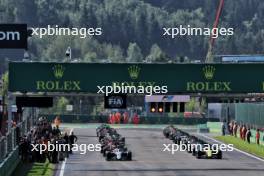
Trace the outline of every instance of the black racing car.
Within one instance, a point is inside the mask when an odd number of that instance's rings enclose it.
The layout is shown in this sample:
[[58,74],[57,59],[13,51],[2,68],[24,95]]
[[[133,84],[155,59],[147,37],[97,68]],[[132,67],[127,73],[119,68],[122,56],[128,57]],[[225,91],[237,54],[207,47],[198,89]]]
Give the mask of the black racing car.
[[197,147],[193,149],[192,154],[198,159],[204,158],[207,159],[222,159],[222,151],[214,145],[207,143],[201,140],[198,141],[200,142],[196,143],[201,145],[198,145],[202,147]]
[[189,137],[189,134],[180,130],[177,130],[175,134],[174,134],[172,139],[174,143],[179,145],[181,143],[186,143]]
[[108,130],[109,128],[110,130],[110,126],[107,124],[104,124],[100,125],[100,126],[96,128],[96,133],[97,137],[99,137],[104,129]]
[[222,159],[222,151],[215,145],[210,144],[193,135],[190,135],[190,134],[186,132],[176,128],[171,125],[163,129],[163,135],[171,140],[176,144],[181,145],[179,144],[187,145],[187,151],[188,153],[192,153],[192,155],[199,159],[203,158]]
[[169,125],[171,126],[167,126],[167,127],[163,129],[163,134],[166,138],[170,138],[176,130],[177,129],[173,127],[175,126]]
[[132,152],[127,150],[125,143],[125,138],[120,135],[114,128],[112,128],[108,125],[100,125],[96,130],[97,135],[99,139],[99,141],[101,145],[101,152],[106,159],[107,161],[116,160],[128,160],[128,161],[132,160]]

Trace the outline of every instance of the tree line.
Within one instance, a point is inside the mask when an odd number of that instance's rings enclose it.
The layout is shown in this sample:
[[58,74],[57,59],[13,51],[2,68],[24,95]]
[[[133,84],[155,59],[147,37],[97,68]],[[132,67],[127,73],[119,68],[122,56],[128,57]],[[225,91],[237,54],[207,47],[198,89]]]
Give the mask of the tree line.
[[[77,37],[48,36],[43,39],[34,37],[28,41],[30,42],[29,49],[33,60],[55,61],[60,61],[65,59],[64,55],[66,47],[71,45],[74,57],[86,62],[98,62],[102,61],[117,62],[161,62],[178,61],[183,57],[191,60],[204,59],[206,55],[208,47],[208,37],[204,36],[194,36],[178,37],[174,39],[162,37],[162,27],[175,27],[188,24],[194,27],[212,27],[217,9],[218,1],[206,0],[184,0],[186,1],[174,0],[74,0],[70,1],[64,0],[19,0],[0,0],[0,17],[1,23],[26,23],[30,26],[35,27],[44,27],[48,25],[58,25],[62,27],[101,27],[103,30],[103,35],[84,39]],[[219,27],[234,27],[235,35],[225,37],[221,36],[216,40],[216,44],[214,50],[214,54],[259,54],[263,53],[264,47],[264,25],[263,21],[264,15],[264,2],[260,0],[226,0]]]

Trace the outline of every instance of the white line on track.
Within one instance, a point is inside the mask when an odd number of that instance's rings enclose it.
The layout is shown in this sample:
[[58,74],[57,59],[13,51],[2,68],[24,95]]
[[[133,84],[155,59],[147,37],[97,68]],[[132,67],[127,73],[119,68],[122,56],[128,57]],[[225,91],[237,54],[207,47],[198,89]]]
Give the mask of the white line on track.
[[[234,151],[235,149],[236,151],[248,156],[258,160],[264,162],[264,159],[260,158],[256,156],[243,151],[238,149],[234,147]],[[200,135],[215,142],[222,144],[224,144],[224,143],[215,139],[205,135],[199,133],[199,135]]]
[[[62,163],[62,164],[59,176],[63,176],[64,174],[65,167],[67,160],[67,158],[65,158],[65,159]],[[73,130],[74,129],[71,129],[69,134],[71,134]]]

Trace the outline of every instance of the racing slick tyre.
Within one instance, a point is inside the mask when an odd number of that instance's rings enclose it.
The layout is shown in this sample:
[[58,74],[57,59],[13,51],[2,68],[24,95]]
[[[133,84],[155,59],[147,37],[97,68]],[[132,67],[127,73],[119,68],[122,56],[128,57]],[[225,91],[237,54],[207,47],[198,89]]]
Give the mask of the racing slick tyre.
[[222,153],[223,152],[219,151],[216,158],[218,159],[222,159]]
[[187,153],[192,153],[192,149],[187,149],[187,151],[186,149]]
[[100,153],[104,153],[104,150],[102,146],[101,149]]
[[201,154],[199,150],[197,153],[196,151],[196,157],[197,159],[201,159]]
[[192,156],[195,156],[196,154],[195,150],[192,151]]
[[163,135],[166,137],[164,138],[169,138],[169,133],[165,132],[163,132]]
[[107,154],[106,150],[103,151],[103,156],[105,157]]
[[112,157],[111,153],[107,153],[106,156],[106,161],[110,161],[112,158]]
[[130,161],[132,160],[132,152],[130,150],[127,155],[127,160]]
[[101,142],[101,140],[105,137],[103,136],[99,136],[99,142]]
[[180,139],[176,138],[174,142],[175,144],[180,145],[180,141],[182,141]]

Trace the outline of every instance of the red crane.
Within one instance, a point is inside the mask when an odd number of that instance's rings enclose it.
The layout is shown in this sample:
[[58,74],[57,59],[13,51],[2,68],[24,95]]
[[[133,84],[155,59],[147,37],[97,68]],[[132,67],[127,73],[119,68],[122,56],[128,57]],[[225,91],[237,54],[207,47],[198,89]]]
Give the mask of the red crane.
[[[213,47],[215,40],[215,39],[212,34],[209,41],[209,46],[206,58],[206,61],[204,62],[208,63],[213,62],[213,58],[212,53]],[[217,12],[213,27],[214,29],[218,27],[220,16],[221,16],[224,5],[224,0],[219,0],[219,3]]]

